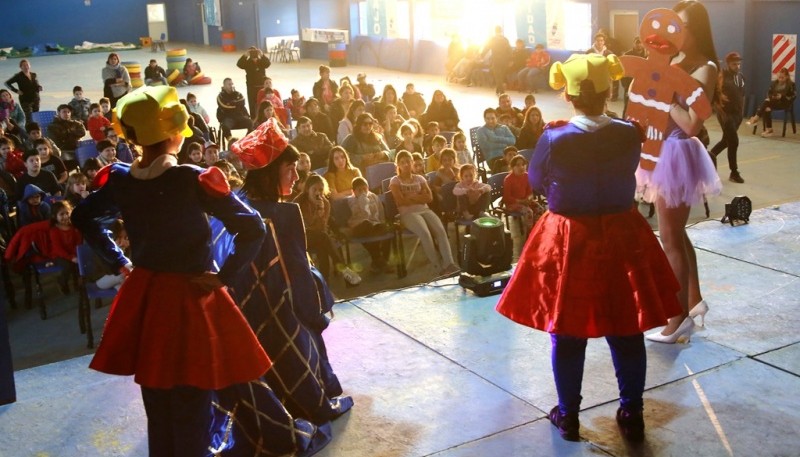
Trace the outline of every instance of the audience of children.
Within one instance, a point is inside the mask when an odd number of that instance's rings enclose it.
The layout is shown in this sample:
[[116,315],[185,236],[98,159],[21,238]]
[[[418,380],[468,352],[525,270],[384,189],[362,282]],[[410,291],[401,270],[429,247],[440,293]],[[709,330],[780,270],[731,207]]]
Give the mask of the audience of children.
[[99,160],[95,156],[86,160],[81,168],[82,172],[87,176],[89,183],[89,191],[97,190],[92,187],[94,179],[97,174],[101,168]]
[[[361,177],[355,177],[352,182],[354,196],[347,200],[351,213],[348,223],[351,234],[355,237],[372,237],[386,234],[391,229],[387,226],[383,205],[377,195],[370,191],[366,180]],[[371,258],[371,265],[370,270],[374,273],[384,272],[389,273],[394,271],[388,264],[391,246],[390,240],[363,243]]]
[[20,200],[17,203],[17,221],[19,228],[37,222],[48,220],[51,215],[51,205],[46,201],[47,195],[43,190],[34,184],[27,184],[22,191]]
[[476,167],[472,164],[463,164],[459,169],[459,179],[453,190],[453,194],[457,197],[457,211],[461,219],[473,219],[477,217],[485,216],[490,203],[491,191],[491,185],[476,180]]
[[191,93],[187,93],[186,99],[187,103],[186,105],[189,112],[194,113],[200,115],[207,124],[211,123],[211,119],[205,108],[198,102],[196,94]]
[[110,98],[106,97],[99,98],[98,104],[100,105],[102,115],[109,121],[113,121],[113,115]]
[[131,147],[125,140],[121,139],[113,127],[109,125],[105,129],[105,139],[115,145],[116,151],[116,156],[119,161],[126,163],[132,163],[135,158],[138,154],[135,147]]
[[455,151],[450,148],[443,148],[440,153],[440,165],[430,182],[430,185],[433,193],[434,199],[431,206],[434,211],[441,212],[436,210],[441,208],[442,194],[442,187],[447,184],[458,180],[459,169],[456,165],[456,158]]
[[425,164],[425,160],[421,153],[417,152],[411,153],[412,161],[412,173],[416,175],[426,176]]
[[408,121],[399,127],[398,132],[398,140],[395,144],[395,150],[405,150],[411,153],[422,153],[422,145],[415,141],[415,126]]
[[523,124],[517,136],[517,140],[515,145],[519,150],[526,149],[531,149],[535,148],[536,144],[544,129],[545,124],[542,115],[541,110],[535,106],[530,106],[525,113]]
[[360,276],[345,264],[335,244],[334,236],[329,227],[330,211],[330,203],[328,199],[327,184],[324,178],[315,174],[311,174],[306,182],[304,190],[294,201],[300,206],[306,231],[307,248],[309,253],[316,256],[317,260],[315,264],[326,279],[330,280],[330,267],[331,261],[337,270],[341,271],[343,277],[349,285],[358,285],[361,281]]
[[34,142],[34,146],[40,158],[40,166],[41,170],[48,171],[52,173],[56,178],[59,184],[62,184],[66,182],[68,175],[67,168],[61,159],[51,154],[49,142],[44,139],[39,139]]
[[300,93],[297,89],[291,89],[290,93],[290,97],[285,105],[286,109],[290,111],[293,119],[297,119],[301,116],[305,115],[305,106],[306,99]]
[[431,140],[429,149],[427,150],[428,154],[426,158],[426,171],[438,171],[441,165],[440,155],[442,150],[447,146],[447,141],[442,135],[436,135]]

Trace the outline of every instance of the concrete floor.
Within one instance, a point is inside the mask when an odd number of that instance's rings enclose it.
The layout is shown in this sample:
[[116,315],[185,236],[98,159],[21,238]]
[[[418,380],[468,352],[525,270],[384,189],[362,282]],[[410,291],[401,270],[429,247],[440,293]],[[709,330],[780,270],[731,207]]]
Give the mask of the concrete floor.
[[[800,166],[800,135],[762,140],[742,127],[739,162],[746,184],[726,183],[723,195],[710,199],[711,220],[698,209],[693,210],[689,235],[697,247],[704,296],[712,308],[705,327],[696,333],[689,344],[667,345],[648,343],[648,378],[645,398],[647,439],[641,446],[629,447],[620,439],[614,420],[617,390],[609,353],[603,340],[590,341],[587,358],[580,444],[562,441],[544,415],[557,402],[549,362],[549,336],[511,323],[493,311],[497,297],[478,298],[458,287],[454,278],[427,284],[431,277],[421,253],[412,260],[409,277],[399,283],[393,276],[367,277],[359,288],[345,290],[337,280],[331,284],[341,299],[326,338],[333,364],[347,392],[355,397],[357,407],[334,423],[334,440],[320,456],[490,456],[609,455],[800,456],[800,346],[798,337],[800,197],[795,175]],[[52,281],[45,282],[50,318],[41,322],[35,309],[8,311],[18,402],[0,408],[0,456],[146,456],[145,419],[137,386],[128,378],[106,376],[86,369],[91,355],[77,329],[77,304],[74,296],[62,297]],[[45,86],[43,110],[68,100],[72,86],[79,83],[94,102],[101,95],[100,73],[105,54],[33,58],[32,65]],[[454,100],[465,128],[481,124],[482,108],[497,105],[492,89],[445,85],[440,76],[397,74],[371,67],[334,68],[334,78],[365,71],[378,87],[390,82],[399,87],[412,80],[425,95],[440,87]],[[215,84],[179,89],[196,93],[212,117],[220,81],[228,75],[244,90],[244,74],[234,66],[237,55],[190,47],[190,54],[213,79]],[[295,87],[309,94],[320,60],[274,65],[269,72],[282,94]],[[740,193],[750,196],[756,209],[749,224],[733,228],[719,223],[726,202]],[[550,92],[536,95],[547,120],[569,117],[569,107]],[[153,54],[144,51],[124,51],[121,59],[146,62]],[[108,307],[93,310],[95,333],[99,336]],[[0,75],[10,75],[17,69],[17,60],[0,61]],[[721,136],[714,120],[708,122],[713,142]],[[523,94],[514,93],[515,104],[521,105]]]

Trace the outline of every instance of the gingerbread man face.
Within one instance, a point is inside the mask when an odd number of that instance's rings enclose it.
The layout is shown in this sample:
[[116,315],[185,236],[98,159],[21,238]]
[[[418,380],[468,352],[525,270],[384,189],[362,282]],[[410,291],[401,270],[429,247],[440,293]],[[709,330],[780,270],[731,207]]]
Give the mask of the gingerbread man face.
[[676,55],[683,45],[685,37],[685,26],[677,13],[669,9],[659,8],[650,11],[646,14],[640,26],[639,34],[645,47],[651,52],[669,56]]

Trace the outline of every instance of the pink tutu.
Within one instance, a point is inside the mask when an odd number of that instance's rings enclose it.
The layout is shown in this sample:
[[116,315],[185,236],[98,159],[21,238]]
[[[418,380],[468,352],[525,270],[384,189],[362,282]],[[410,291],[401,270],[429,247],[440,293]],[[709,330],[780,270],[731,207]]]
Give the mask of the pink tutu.
[[643,195],[644,200],[653,203],[659,196],[664,199],[668,207],[673,208],[684,204],[690,206],[702,203],[705,195],[716,195],[720,193],[722,185],[716,170],[706,149],[696,137],[686,137],[680,129],[674,128],[662,145],[659,159],[653,171],[644,170],[640,167],[636,170],[637,192]]

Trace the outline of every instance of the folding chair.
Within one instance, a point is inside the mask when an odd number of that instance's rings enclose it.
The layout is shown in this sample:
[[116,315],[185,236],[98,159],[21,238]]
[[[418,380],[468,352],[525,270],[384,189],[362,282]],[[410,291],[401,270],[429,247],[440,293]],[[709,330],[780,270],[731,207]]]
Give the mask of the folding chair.
[[487,182],[487,170],[486,166],[488,165],[486,162],[479,143],[478,138],[477,132],[480,127],[471,127],[470,130],[470,139],[473,151],[474,157],[474,161],[478,170],[478,174],[483,182]]
[[365,178],[368,183],[369,189],[375,192],[378,190],[382,190],[381,185],[382,181],[387,178],[390,178],[396,175],[396,165],[392,162],[381,162],[383,163],[378,163],[368,166],[365,170]]
[[[335,230],[342,240],[345,249],[346,263],[350,266],[351,260],[350,243],[359,243],[359,244],[384,241],[391,241],[391,248],[390,252],[395,255],[397,263],[397,275],[400,279],[403,267],[400,257],[397,254],[397,238],[396,234],[393,230],[381,235],[366,237],[359,237],[353,236],[351,230],[349,229],[348,222],[352,214],[349,203],[353,197],[345,198],[331,201],[331,217]],[[380,195],[381,202],[384,206],[385,195]]]
[[100,289],[93,280],[87,279],[96,271],[95,262],[95,254],[89,245],[82,244],[77,247],[77,253],[79,276],[79,324],[81,332],[87,334],[87,348],[94,349],[94,341],[91,316],[91,302],[94,301],[96,308],[101,308],[103,299],[113,299],[117,293],[117,288],[105,289]]
[[57,111],[39,111],[31,113],[31,117],[32,121],[38,123],[42,132],[43,136],[47,136],[47,128],[53,121],[57,115]]
[[470,225],[472,225],[473,219],[466,219],[461,217],[458,211],[457,197],[453,194],[453,190],[457,182],[453,181],[445,184],[441,188],[440,192],[441,198],[441,203],[440,208],[442,222],[446,230],[450,222],[454,223],[456,239],[456,245],[459,250],[461,248],[459,227],[464,226],[468,234]]
[[75,158],[78,163],[78,167],[82,168],[88,159],[97,157],[99,154],[93,141],[92,140],[92,144],[79,145],[79,146],[75,151]]

